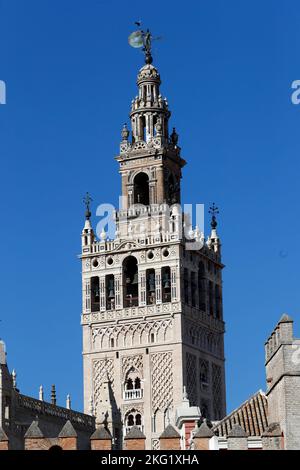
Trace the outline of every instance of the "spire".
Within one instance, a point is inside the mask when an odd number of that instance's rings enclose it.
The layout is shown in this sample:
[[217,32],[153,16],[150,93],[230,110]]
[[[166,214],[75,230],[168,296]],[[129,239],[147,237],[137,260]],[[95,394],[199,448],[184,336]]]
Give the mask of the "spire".
[[56,390],[55,385],[52,385],[51,392],[51,403],[54,405],[56,405]]
[[85,224],[82,233],[82,247],[84,247],[92,244],[93,243],[95,238],[93,230],[90,219],[91,218],[91,214],[90,205],[91,205],[92,199],[88,191],[83,199],[84,204],[86,208],[85,215]]
[[89,414],[92,416],[94,416],[94,406],[93,397],[91,394],[89,402]]
[[83,199],[84,205],[85,203],[86,209],[85,216],[86,220],[90,220],[91,214],[90,209],[90,205],[92,201],[92,199],[88,192],[86,192],[86,194],[84,198]]
[[184,384],[183,389],[183,402],[188,402],[189,404],[189,401],[187,393],[186,387]]
[[34,420],[29,427],[26,432],[24,436],[26,438],[43,438],[44,436],[40,428],[37,420]]
[[15,369],[13,369],[12,374],[11,373],[13,384],[13,388],[15,389],[17,388],[17,384],[16,379],[17,375]]
[[68,393],[66,400],[66,407],[67,409],[71,409],[71,398],[69,394]]
[[210,208],[209,207],[209,212],[211,215],[211,233],[209,237],[208,238],[207,245],[209,248],[213,248],[216,253],[220,250],[220,241],[217,232],[217,228],[218,222],[217,224],[216,214],[219,214],[219,210],[217,206],[216,206],[214,202]]
[[44,401],[44,392],[42,384],[39,389],[39,399],[40,401]]
[[213,203],[213,205],[209,208],[209,212],[212,216],[211,221],[211,225],[212,231],[215,230],[216,230],[217,225],[216,214],[219,214],[219,210],[218,207],[215,206],[215,203]]
[[6,363],[6,347],[4,341],[0,339],[0,364],[1,364],[5,365]]
[[61,438],[77,437],[77,435],[76,431],[73,426],[69,419],[64,425],[59,434],[58,437]]

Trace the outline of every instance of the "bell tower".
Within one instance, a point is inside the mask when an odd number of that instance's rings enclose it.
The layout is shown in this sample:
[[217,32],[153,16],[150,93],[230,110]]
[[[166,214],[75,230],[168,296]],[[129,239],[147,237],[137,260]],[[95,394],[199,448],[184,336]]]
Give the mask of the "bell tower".
[[[83,306],[82,314],[84,381],[84,412],[96,414],[96,422],[100,423],[105,413],[116,448],[122,448],[125,435],[135,425],[146,435],[146,449],[157,449],[159,436],[169,423],[175,424],[176,410],[182,402],[184,386],[191,405],[199,407],[199,413],[211,420],[218,420],[225,416],[224,329],[222,306],[222,277],[221,244],[217,232],[216,207],[211,208],[212,217],[211,232],[207,240],[197,227],[189,229],[189,240],[186,239],[181,203],[181,185],[182,169],[186,162],[182,157],[175,128],[169,133],[170,112],[166,98],[162,97],[160,89],[161,81],[159,72],[152,64],[151,43],[144,46],[146,61],[137,76],[138,95],[132,100],[130,112],[130,129],[124,124],[121,134],[120,152],[116,158],[121,176],[122,204],[115,214],[116,231],[114,240],[108,240],[104,231],[98,241],[91,226],[90,198],[85,199],[87,205],[86,220],[82,235],[82,284]],[[188,248],[187,242],[193,242],[193,249]],[[109,382],[110,394],[105,391]],[[106,405],[108,395],[112,403]]]

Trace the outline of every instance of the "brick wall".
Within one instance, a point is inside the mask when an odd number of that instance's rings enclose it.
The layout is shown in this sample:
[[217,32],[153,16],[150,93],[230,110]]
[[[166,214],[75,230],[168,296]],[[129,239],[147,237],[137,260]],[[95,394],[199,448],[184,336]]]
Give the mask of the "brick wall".
[[61,437],[63,438],[59,438],[58,446],[59,445],[64,450],[77,450],[77,438],[75,437]]
[[126,450],[145,450],[145,439],[143,438],[139,438],[141,439],[129,439],[125,440],[125,444]]
[[26,438],[25,441],[25,450],[48,450],[50,446],[49,447],[49,443],[48,439],[42,438]]
[[91,450],[111,450],[112,448],[112,444],[110,439],[92,439],[91,442]]
[[176,437],[172,438],[160,438],[160,450],[180,450],[181,448],[180,443],[180,439],[179,437]]
[[1,442],[0,443],[0,451],[5,450],[9,450],[9,442],[7,441],[3,441]]
[[198,437],[194,437],[193,441],[194,443],[194,449],[197,450],[209,450],[209,444],[210,438],[203,437],[203,438]]

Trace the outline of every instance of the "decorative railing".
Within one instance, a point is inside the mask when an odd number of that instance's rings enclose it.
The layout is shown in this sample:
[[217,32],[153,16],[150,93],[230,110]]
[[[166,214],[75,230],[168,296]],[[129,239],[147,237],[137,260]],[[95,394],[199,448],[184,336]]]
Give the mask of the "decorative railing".
[[178,233],[173,233],[165,232],[167,233],[162,233],[147,235],[141,236],[143,235],[133,237],[129,236],[125,238],[112,240],[100,241],[94,241],[91,245],[83,247],[83,255],[96,254],[115,250],[119,248],[121,244],[125,242],[132,243],[137,243],[144,246],[153,245],[157,245],[163,243],[168,243],[180,240]]
[[166,213],[169,214],[170,212],[170,208],[171,207],[166,204],[153,204],[145,206],[145,205],[140,204],[136,204],[127,209],[121,209],[118,211],[116,211],[115,216],[117,220],[121,219],[125,219],[132,218],[142,215],[147,214],[151,215],[156,214],[162,214]]
[[130,400],[141,399],[143,396],[143,389],[132,389],[130,390],[124,390],[123,395],[123,399],[126,400]]
[[91,416],[65,408],[27,396],[21,394],[17,394],[17,402],[18,406],[34,412],[40,415],[46,415],[72,421],[72,422],[82,426],[83,427],[94,429],[95,425],[95,418]]
[[84,313],[82,316],[82,324],[88,324],[92,322],[104,322],[112,320],[124,319],[128,318],[137,317],[144,317],[152,315],[168,313],[177,313],[181,311],[181,303],[177,302],[170,302],[166,303],[150,305],[130,307],[118,310],[109,310],[101,312]]

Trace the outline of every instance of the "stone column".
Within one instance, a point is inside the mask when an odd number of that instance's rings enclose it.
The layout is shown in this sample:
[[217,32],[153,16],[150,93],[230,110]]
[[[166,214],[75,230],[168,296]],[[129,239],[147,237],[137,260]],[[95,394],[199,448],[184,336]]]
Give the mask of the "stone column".
[[172,302],[177,301],[177,267],[172,267],[171,270],[171,300]]
[[155,269],[155,281],[156,299],[156,304],[160,304],[162,303],[161,288],[161,268],[157,268],[159,269]]
[[156,183],[157,191],[157,202],[158,204],[162,204],[164,201],[164,178],[163,169],[161,166],[159,169],[158,167],[156,171],[157,185]]
[[114,278],[115,282],[115,308],[117,309],[121,309],[123,308],[123,304],[122,299],[123,299],[122,292],[122,284],[121,279],[122,281],[122,275],[117,274]]
[[105,276],[101,276],[100,279],[99,285],[100,293],[100,311],[105,311],[106,309],[106,289]]
[[83,294],[83,311],[86,313],[90,313],[91,309],[91,290],[90,279],[86,279],[84,283]]
[[146,271],[143,270],[142,272],[140,269],[139,274],[139,287],[140,285],[139,294],[139,306],[145,306],[146,304]]

